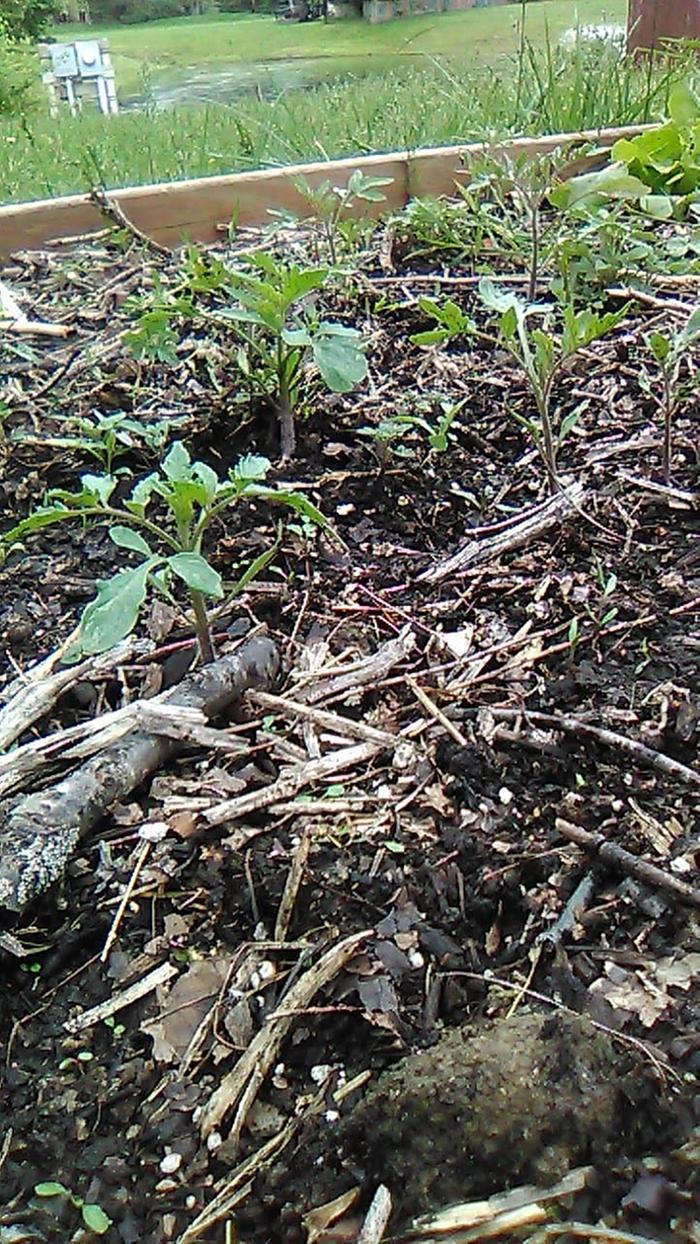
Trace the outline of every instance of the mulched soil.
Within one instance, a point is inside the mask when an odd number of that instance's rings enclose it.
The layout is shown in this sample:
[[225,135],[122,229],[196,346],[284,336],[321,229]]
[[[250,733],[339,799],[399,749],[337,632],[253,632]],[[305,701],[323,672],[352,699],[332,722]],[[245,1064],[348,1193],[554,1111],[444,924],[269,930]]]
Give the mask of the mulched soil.
[[[0,1241],[81,1239],[79,1211],[65,1197],[37,1198],[35,1185],[56,1180],[111,1216],[107,1240],[156,1244],[171,1239],[294,1241],[308,1238],[302,1215],[348,1186],[313,1174],[319,1153],[335,1149],[336,1092],[362,1076],[358,1089],[414,1050],[431,1051],[443,1031],[466,1023],[476,1033],[512,1010],[548,1016],[564,1007],[611,1030],[621,1058],[632,1045],[641,1055],[676,1134],[648,1110],[635,1151],[600,1165],[597,1185],[570,1215],[655,1240],[697,1240],[698,1150],[671,1155],[700,1119],[698,912],[663,886],[652,886],[566,840],[561,821],[593,831],[674,879],[697,884],[699,787],[578,726],[606,729],[692,769],[700,735],[697,411],[689,401],[676,421],[673,488],[661,483],[659,414],[638,384],[641,366],[650,364],[641,330],[681,322],[673,307],[643,305],[572,363],[557,392],[563,410],[583,409],[561,455],[561,473],[585,486],[582,503],[539,538],[435,581],[420,577],[469,538],[487,544],[545,498],[539,460],[509,410],[531,413],[523,380],[506,356],[460,343],[427,353],[410,344],[409,333],[429,327],[416,302],[425,291],[381,233],[355,281],[324,296],[324,309],[369,334],[370,379],[353,395],[327,396],[311,381],[295,461],[270,476],[303,487],[343,540],[288,527],[274,565],[218,621],[221,653],[266,627],[283,656],[276,693],[294,699],[316,688],[318,705],[341,719],[332,727],[251,698],[238,706],[231,729],[251,747],[246,757],[192,747],[112,814],[73,858],[64,880],[18,917],[5,912],[0,1025]],[[175,363],[137,363],[120,337],[135,318],[130,300],[175,277],[179,263],[106,242],[17,255],[1,274],[31,315],[71,326],[66,339],[3,338],[4,462],[0,491],[3,529],[40,502],[46,487],[74,487],[80,472],[100,469],[85,452],[60,446],[68,417],[123,411],[144,425],[167,418],[195,454],[222,470],[244,452],[276,453],[271,413],[242,393],[229,336],[183,329]],[[27,541],[0,570],[4,686],[66,638],[117,553],[103,529],[66,524]],[[184,618],[155,604],[143,622],[152,653],[72,689],[23,742],[176,683],[193,655]],[[295,1016],[234,1137],[230,1114],[199,1136],[210,1095],[307,971],[344,938],[367,934]],[[388,732],[397,740],[320,783],[212,829],[200,817],[213,804],[266,786],[288,768],[354,743],[357,722]],[[401,410],[436,416],[441,400],[466,400],[446,452],[431,455],[418,431],[403,442],[413,456],[381,460],[361,430]],[[275,538],[272,516],[259,504],[220,521],[207,552],[227,580]],[[257,1170],[211,1228],[184,1234],[244,1161],[291,1127],[270,1171]],[[180,975],[105,1021],[68,1033],[65,1022],[168,963]],[[399,640],[403,646],[377,677],[334,694],[328,680]],[[376,1187],[365,1170],[359,1199],[330,1238],[353,1240]],[[154,453],[135,434],[117,464],[138,475],[152,469]],[[463,1200],[503,1189],[501,1173],[463,1188]],[[448,293],[479,317],[475,287],[466,283]],[[101,954],[129,880],[134,883],[106,959]]]

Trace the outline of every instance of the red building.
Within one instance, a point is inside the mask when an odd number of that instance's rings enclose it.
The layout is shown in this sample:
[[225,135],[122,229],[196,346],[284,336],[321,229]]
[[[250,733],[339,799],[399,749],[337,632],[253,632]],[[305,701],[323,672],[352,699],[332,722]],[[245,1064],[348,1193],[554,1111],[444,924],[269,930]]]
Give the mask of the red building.
[[665,40],[682,39],[700,39],[700,0],[629,0],[628,35],[628,50],[634,51],[662,46]]

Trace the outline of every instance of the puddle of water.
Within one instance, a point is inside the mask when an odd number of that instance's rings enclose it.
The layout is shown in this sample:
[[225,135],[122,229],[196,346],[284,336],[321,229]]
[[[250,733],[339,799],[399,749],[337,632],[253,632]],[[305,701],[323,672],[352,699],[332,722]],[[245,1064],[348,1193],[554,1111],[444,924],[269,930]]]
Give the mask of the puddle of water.
[[177,71],[155,74],[147,89],[142,94],[129,96],[119,101],[123,110],[140,110],[149,106],[161,110],[184,106],[194,106],[210,103],[231,103],[243,97],[253,95],[267,99],[273,98],[286,91],[314,86],[329,79],[365,75],[384,71],[398,62],[400,57],[357,56],[340,58],[294,58],[252,63],[228,63],[191,66]]

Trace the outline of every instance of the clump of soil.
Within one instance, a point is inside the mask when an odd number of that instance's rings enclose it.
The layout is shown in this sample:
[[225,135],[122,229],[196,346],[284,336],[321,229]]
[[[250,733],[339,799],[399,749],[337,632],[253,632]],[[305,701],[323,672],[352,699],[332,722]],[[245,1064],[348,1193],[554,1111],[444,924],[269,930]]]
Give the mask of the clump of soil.
[[568,1013],[548,1016],[525,1014],[497,1020],[474,1035],[465,1027],[447,1032],[433,1048],[405,1057],[397,1067],[383,1074],[344,1125],[340,1148],[370,1191],[382,1182],[389,1186],[402,1223],[423,1212],[527,1182],[549,1187],[575,1165],[603,1162],[653,1147],[661,1131],[672,1127],[670,1107],[663,1103],[642,1056],[621,1047],[589,1021]]

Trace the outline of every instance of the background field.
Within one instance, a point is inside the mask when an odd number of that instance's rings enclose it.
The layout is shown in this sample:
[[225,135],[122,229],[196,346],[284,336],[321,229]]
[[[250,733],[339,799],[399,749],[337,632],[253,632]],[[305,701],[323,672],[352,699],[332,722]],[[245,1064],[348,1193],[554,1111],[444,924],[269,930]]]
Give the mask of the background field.
[[[97,183],[109,187],[235,171],[350,154],[495,138],[515,134],[570,131],[661,118],[665,112],[669,83],[676,74],[696,74],[695,61],[672,68],[641,66],[625,61],[617,44],[600,40],[562,40],[565,32],[585,26],[622,22],[627,0],[543,0],[539,3],[475,9],[466,12],[415,17],[374,27],[362,22],[288,25],[267,17],[224,16],[95,29],[110,39],[121,98],[140,97],[138,105],[110,120],[88,112],[79,117],[47,118],[43,103],[23,122],[6,123],[0,150],[0,202],[20,201],[86,190]],[[58,29],[63,40],[86,31],[63,26]]]

